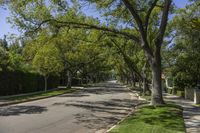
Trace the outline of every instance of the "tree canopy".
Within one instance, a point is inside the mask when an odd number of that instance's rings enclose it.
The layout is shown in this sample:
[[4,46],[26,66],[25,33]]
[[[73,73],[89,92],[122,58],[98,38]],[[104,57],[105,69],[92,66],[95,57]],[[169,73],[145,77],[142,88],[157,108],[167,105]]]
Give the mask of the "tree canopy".
[[[200,10],[199,1],[192,0],[186,8],[178,9],[177,10],[172,0],[104,0],[102,1],[96,0],[19,0],[9,0],[5,2],[12,14],[9,18],[9,22],[18,28],[23,34],[23,41],[17,42],[10,46],[7,45],[6,38],[1,39],[1,69],[9,63],[14,69],[28,69],[28,71],[36,71],[45,76],[51,73],[59,73],[62,78],[67,79],[69,88],[73,77],[84,79],[91,82],[98,81],[115,73],[120,81],[134,85],[138,82],[143,88],[144,93],[148,90],[152,94],[151,105],[164,104],[162,93],[162,75],[173,77],[175,83],[179,88],[184,87],[189,85],[194,86],[199,80],[199,34],[199,14]],[[97,13],[90,17],[85,10],[88,6],[92,6]],[[95,15],[102,17],[96,19]],[[9,62],[5,61],[9,57]],[[152,88],[148,85],[152,83]]]

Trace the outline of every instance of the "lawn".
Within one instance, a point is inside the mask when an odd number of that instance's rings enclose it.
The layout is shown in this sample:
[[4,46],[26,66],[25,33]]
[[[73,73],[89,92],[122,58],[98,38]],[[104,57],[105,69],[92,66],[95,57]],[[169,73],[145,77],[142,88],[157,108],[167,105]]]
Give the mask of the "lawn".
[[168,105],[160,106],[156,106],[158,107],[148,105],[148,106],[143,107],[139,108],[136,112],[127,118],[108,133],[185,133],[185,129],[184,122],[182,115],[182,108],[176,105],[170,104],[166,104]]
[[11,104],[19,103],[24,102],[36,100],[46,98],[55,96],[67,93],[69,93],[79,90],[76,88],[73,88],[69,89],[63,89],[55,90],[44,92],[42,92],[34,94],[19,96],[12,97],[4,99],[2,100],[6,100],[11,102]]
[[194,104],[194,106],[199,107],[200,107],[200,104]]

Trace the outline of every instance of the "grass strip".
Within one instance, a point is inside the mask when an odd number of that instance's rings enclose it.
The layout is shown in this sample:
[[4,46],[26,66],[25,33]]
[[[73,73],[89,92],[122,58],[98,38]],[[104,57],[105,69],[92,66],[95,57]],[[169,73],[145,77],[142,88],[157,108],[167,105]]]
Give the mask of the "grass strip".
[[179,106],[172,104],[165,104],[167,105],[159,106],[150,106],[150,105],[139,108],[138,109],[136,112],[128,117],[118,125],[109,132],[110,133],[185,133],[185,127],[183,118],[182,113],[182,108]]
[[25,102],[37,100],[47,98],[56,96],[61,95],[67,93],[71,93],[76,91],[80,89],[75,88],[72,88],[68,89],[62,89],[45,92],[42,92],[40,93],[27,95],[21,96],[12,97],[3,99],[1,100],[9,101],[2,104],[0,104],[0,106],[4,106],[14,104]]

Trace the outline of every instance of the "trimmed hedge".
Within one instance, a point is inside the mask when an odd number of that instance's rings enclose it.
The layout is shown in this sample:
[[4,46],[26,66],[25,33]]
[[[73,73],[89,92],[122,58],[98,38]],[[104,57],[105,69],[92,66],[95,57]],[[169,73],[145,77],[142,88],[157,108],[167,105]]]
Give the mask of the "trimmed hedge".
[[[0,96],[12,95],[24,93],[28,93],[33,92],[40,91],[44,90],[44,81],[43,77],[37,74],[33,73],[24,72],[20,71],[1,71],[0,74]],[[50,76],[48,80],[48,89],[57,88],[60,82],[60,77]]]

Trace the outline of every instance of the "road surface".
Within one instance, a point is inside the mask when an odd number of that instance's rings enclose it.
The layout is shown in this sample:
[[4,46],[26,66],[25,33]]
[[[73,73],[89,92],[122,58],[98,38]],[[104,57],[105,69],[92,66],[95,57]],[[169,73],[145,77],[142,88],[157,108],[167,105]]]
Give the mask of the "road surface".
[[0,133],[99,133],[104,132],[114,124],[129,113],[139,102],[135,96],[126,88],[114,82],[105,82],[107,83],[96,84],[95,86],[83,89],[78,92],[67,94],[62,95],[50,98],[29,102],[19,104],[0,108]]

